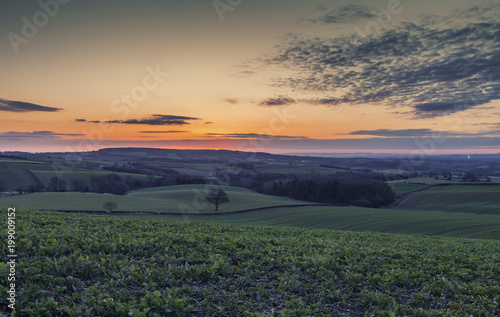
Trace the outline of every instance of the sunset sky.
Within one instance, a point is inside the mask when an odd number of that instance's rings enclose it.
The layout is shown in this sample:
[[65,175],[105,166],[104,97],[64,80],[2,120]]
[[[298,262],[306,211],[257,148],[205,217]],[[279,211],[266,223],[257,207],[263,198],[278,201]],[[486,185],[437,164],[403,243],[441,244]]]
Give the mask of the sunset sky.
[[255,150],[278,153],[339,152],[407,153],[418,151],[427,154],[454,153],[500,153],[500,5],[498,1],[428,0],[329,1],[321,0],[178,0],[112,1],[78,0],[0,1],[0,151],[86,151],[109,147],[201,148],[214,149]]

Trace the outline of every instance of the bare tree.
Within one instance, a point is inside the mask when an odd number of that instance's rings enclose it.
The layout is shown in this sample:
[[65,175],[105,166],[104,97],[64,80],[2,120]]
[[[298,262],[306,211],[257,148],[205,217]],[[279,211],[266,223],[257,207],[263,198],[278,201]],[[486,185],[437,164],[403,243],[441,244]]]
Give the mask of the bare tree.
[[206,201],[215,205],[215,210],[218,211],[218,208],[221,204],[230,202],[227,194],[223,189],[219,188],[212,188],[206,196],[205,194],[205,199]]
[[115,209],[119,206],[118,205],[116,202],[110,201],[108,201],[104,203],[102,207],[108,210],[110,214],[111,213],[112,213],[114,209]]

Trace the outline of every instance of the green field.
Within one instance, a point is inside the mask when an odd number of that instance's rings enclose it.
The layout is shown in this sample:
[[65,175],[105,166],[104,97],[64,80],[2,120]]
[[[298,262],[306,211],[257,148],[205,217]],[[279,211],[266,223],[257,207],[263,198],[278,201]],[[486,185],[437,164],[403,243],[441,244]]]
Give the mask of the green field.
[[2,179],[7,190],[15,190],[18,188],[26,189],[29,185],[34,185],[38,184],[47,185],[50,179],[55,176],[59,177],[66,181],[68,188],[72,180],[77,180],[89,182],[92,176],[101,176],[113,173],[118,175],[124,178],[128,176],[138,179],[147,179],[146,175],[127,173],[115,173],[111,171],[91,169],[76,167],[71,167],[55,162],[55,163],[34,161],[7,159],[0,159],[0,181]]
[[454,212],[465,212],[483,214],[500,214],[500,186],[492,185],[454,185],[449,186],[440,186],[431,188],[427,190],[411,194],[397,207],[401,209],[428,210]]
[[[242,226],[175,221],[160,219],[143,219],[17,210],[16,221],[18,236],[16,251],[18,261],[16,281],[16,316],[303,316],[498,316],[500,312],[500,243],[495,241],[310,229]],[[6,283],[0,283],[0,313],[12,314],[7,306],[8,288]],[[0,265],[0,279],[7,280],[8,268],[4,261]],[[2,221],[0,240],[7,241],[6,221]],[[0,254],[5,260],[7,248],[1,248]]]
[[[213,186],[206,185],[179,185],[144,189],[130,192],[126,195],[117,195],[90,193],[64,192],[60,193],[50,192],[0,197],[0,206],[14,206],[20,208],[46,210],[104,211],[102,204],[107,201],[115,201],[118,205],[117,211],[132,212],[136,211],[181,213],[201,213],[214,212],[214,206],[203,202],[204,193]],[[286,198],[258,194],[242,188],[223,186],[229,197],[230,202],[219,207],[219,212],[226,212],[266,207],[301,204],[306,203]]]
[[394,189],[396,196],[397,197],[412,192],[424,189],[429,185],[410,183],[405,182],[407,181],[388,181],[390,182],[386,182]]
[[[410,178],[406,180],[409,183],[426,184],[430,185],[443,184],[466,184],[468,183],[464,183],[461,179],[455,178],[451,180],[441,178],[437,179],[430,177],[423,177],[419,178]],[[473,183],[471,184],[476,184],[474,183]]]
[[214,217],[192,217],[196,220],[220,223],[285,227],[299,227],[359,231],[369,231],[389,233],[408,234],[440,235],[445,236],[471,238],[496,239],[500,240],[500,215],[478,215],[467,213],[456,213],[425,211],[415,211],[350,207],[312,207],[286,208],[259,211],[237,214],[231,214]]

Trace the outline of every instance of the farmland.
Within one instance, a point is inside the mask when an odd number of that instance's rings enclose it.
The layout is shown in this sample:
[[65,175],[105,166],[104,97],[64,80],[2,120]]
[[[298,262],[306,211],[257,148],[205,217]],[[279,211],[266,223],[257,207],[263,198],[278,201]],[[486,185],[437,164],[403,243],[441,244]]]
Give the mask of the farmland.
[[428,187],[428,185],[417,183],[411,183],[398,181],[394,181],[392,182],[388,182],[389,185],[394,189],[396,196],[401,196],[408,193],[424,189]]
[[[309,315],[324,316],[373,315],[450,316],[464,315],[497,316],[500,296],[499,242],[493,241],[346,232],[328,230],[241,226],[176,221],[161,219],[135,219],[19,210],[17,214],[19,229],[18,254],[20,261],[17,298],[20,315],[65,316],[115,315],[162,316]],[[2,284],[0,291],[1,309],[6,312],[7,288]],[[2,278],[6,278],[6,264],[0,264]],[[6,239],[3,229],[0,238]]]
[[[494,316],[499,314],[500,290],[499,286],[500,214],[499,186],[483,180],[472,184],[455,179],[451,181],[429,177],[415,177],[381,174],[365,169],[359,159],[351,171],[341,162],[315,162],[310,165],[302,158],[290,161],[269,159],[256,163],[218,161],[186,160],[183,152],[170,153],[167,160],[148,156],[148,149],[123,151],[114,149],[71,166],[62,158],[0,159],[0,178],[7,180],[6,193],[0,199],[0,207],[17,207],[18,251],[18,316],[91,316],[95,315],[170,316],[276,316],[332,316],[374,315],[385,316]],[[327,190],[344,196],[363,189],[371,180],[380,179],[376,188],[386,187],[398,197],[395,202],[378,208],[316,204],[306,195],[307,202],[285,198],[280,190],[294,183],[293,191],[315,194]],[[40,192],[18,195],[14,190],[30,184],[45,184],[57,175],[64,181],[78,180],[84,181],[101,176],[100,183],[115,179],[101,192],[51,191],[48,186]],[[220,176],[239,185],[221,187],[228,195],[230,202],[222,205],[214,216],[214,206],[204,202],[205,195]],[[108,191],[132,178],[142,179],[145,188],[128,186],[122,195],[113,195]],[[105,214],[104,202],[117,202],[116,214]],[[1,285],[0,293],[3,310],[7,289]],[[167,178],[169,187],[158,185],[159,178]],[[8,273],[5,265],[0,263],[0,275]],[[62,210],[76,213],[61,213],[41,210]],[[360,187],[348,187],[355,179]],[[93,212],[101,215],[87,215],[79,212]],[[115,156],[120,158],[119,163],[111,161]],[[387,166],[385,174],[394,171]],[[95,187],[99,182],[88,183]]]
[[219,223],[284,227],[298,227],[356,231],[366,232],[367,231],[403,234],[415,234],[500,240],[500,215],[479,215],[467,213],[456,213],[429,211],[374,209],[369,208],[308,206],[308,207],[293,208],[285,207],[277,209],[257,211],[239,214],[223,215],[215,217],[192,217],[196,220]]
[[438,186],[419,192],[413,194],[406,199],[397,207],[402,209],[425,210],[429,210],[455,212],[466,212],[482,214],[500,214],[500,186],[492,185],[459,185],[451,186]]
[[[89,181],[92,176],[101,176],[109,174],[111,172],[102,170],[67,166],[57,161],[51,162],[4,159],[0,159],[0,177],[5,183],[6,189],[15,190],[18,188],[25,188],[30,185],[43,184],[47,184],[52,177],[59,177],[69,184],[72,180]],[[146,179],[147,175],[143,175],[128,173],[115,173],[123,178],[128,176],[139,179]]]
[[[214,212],[214,206],[204,202],[204,194],[212,186],[198,185],[179,185],[177,186],[158,187],[132,191],[125,195],[118,195],[70,192],[56,193],[49,192],[0,197],[0,205],[5,206],[15,206],[19,208],[50,210],[94,211],[103,212],[103,203],[107,201],[115,201],[118,205],[117,211],[136,212],[201,213]],[[230,198],[230,204],[220,206],[220,212],[225,212],[267,207],[289,205],[303,204],[308,202],[297,201],[282,197],[278,197],[259,194],[241,188],[226,186],[221,187],[227,192]]]

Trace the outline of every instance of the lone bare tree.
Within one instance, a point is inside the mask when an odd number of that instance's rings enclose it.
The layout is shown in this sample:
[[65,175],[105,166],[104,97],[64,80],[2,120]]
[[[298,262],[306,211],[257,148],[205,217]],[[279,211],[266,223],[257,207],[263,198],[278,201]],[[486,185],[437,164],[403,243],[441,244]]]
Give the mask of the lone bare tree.
[[116,202],[110,201],[108,201],[104,203],[102,207],[108,210],[110,214],[111,213],[112,213],[114,209],[115,209],[119,206],[118,205]]
[[221,204],[230,202],[227,194],[223,189],[219,188],[213,188],[211,189],[210,189],[209,193],[205,195],[205,199],[206,201],[215,205],[215,210],[218,211],[218,208]]

